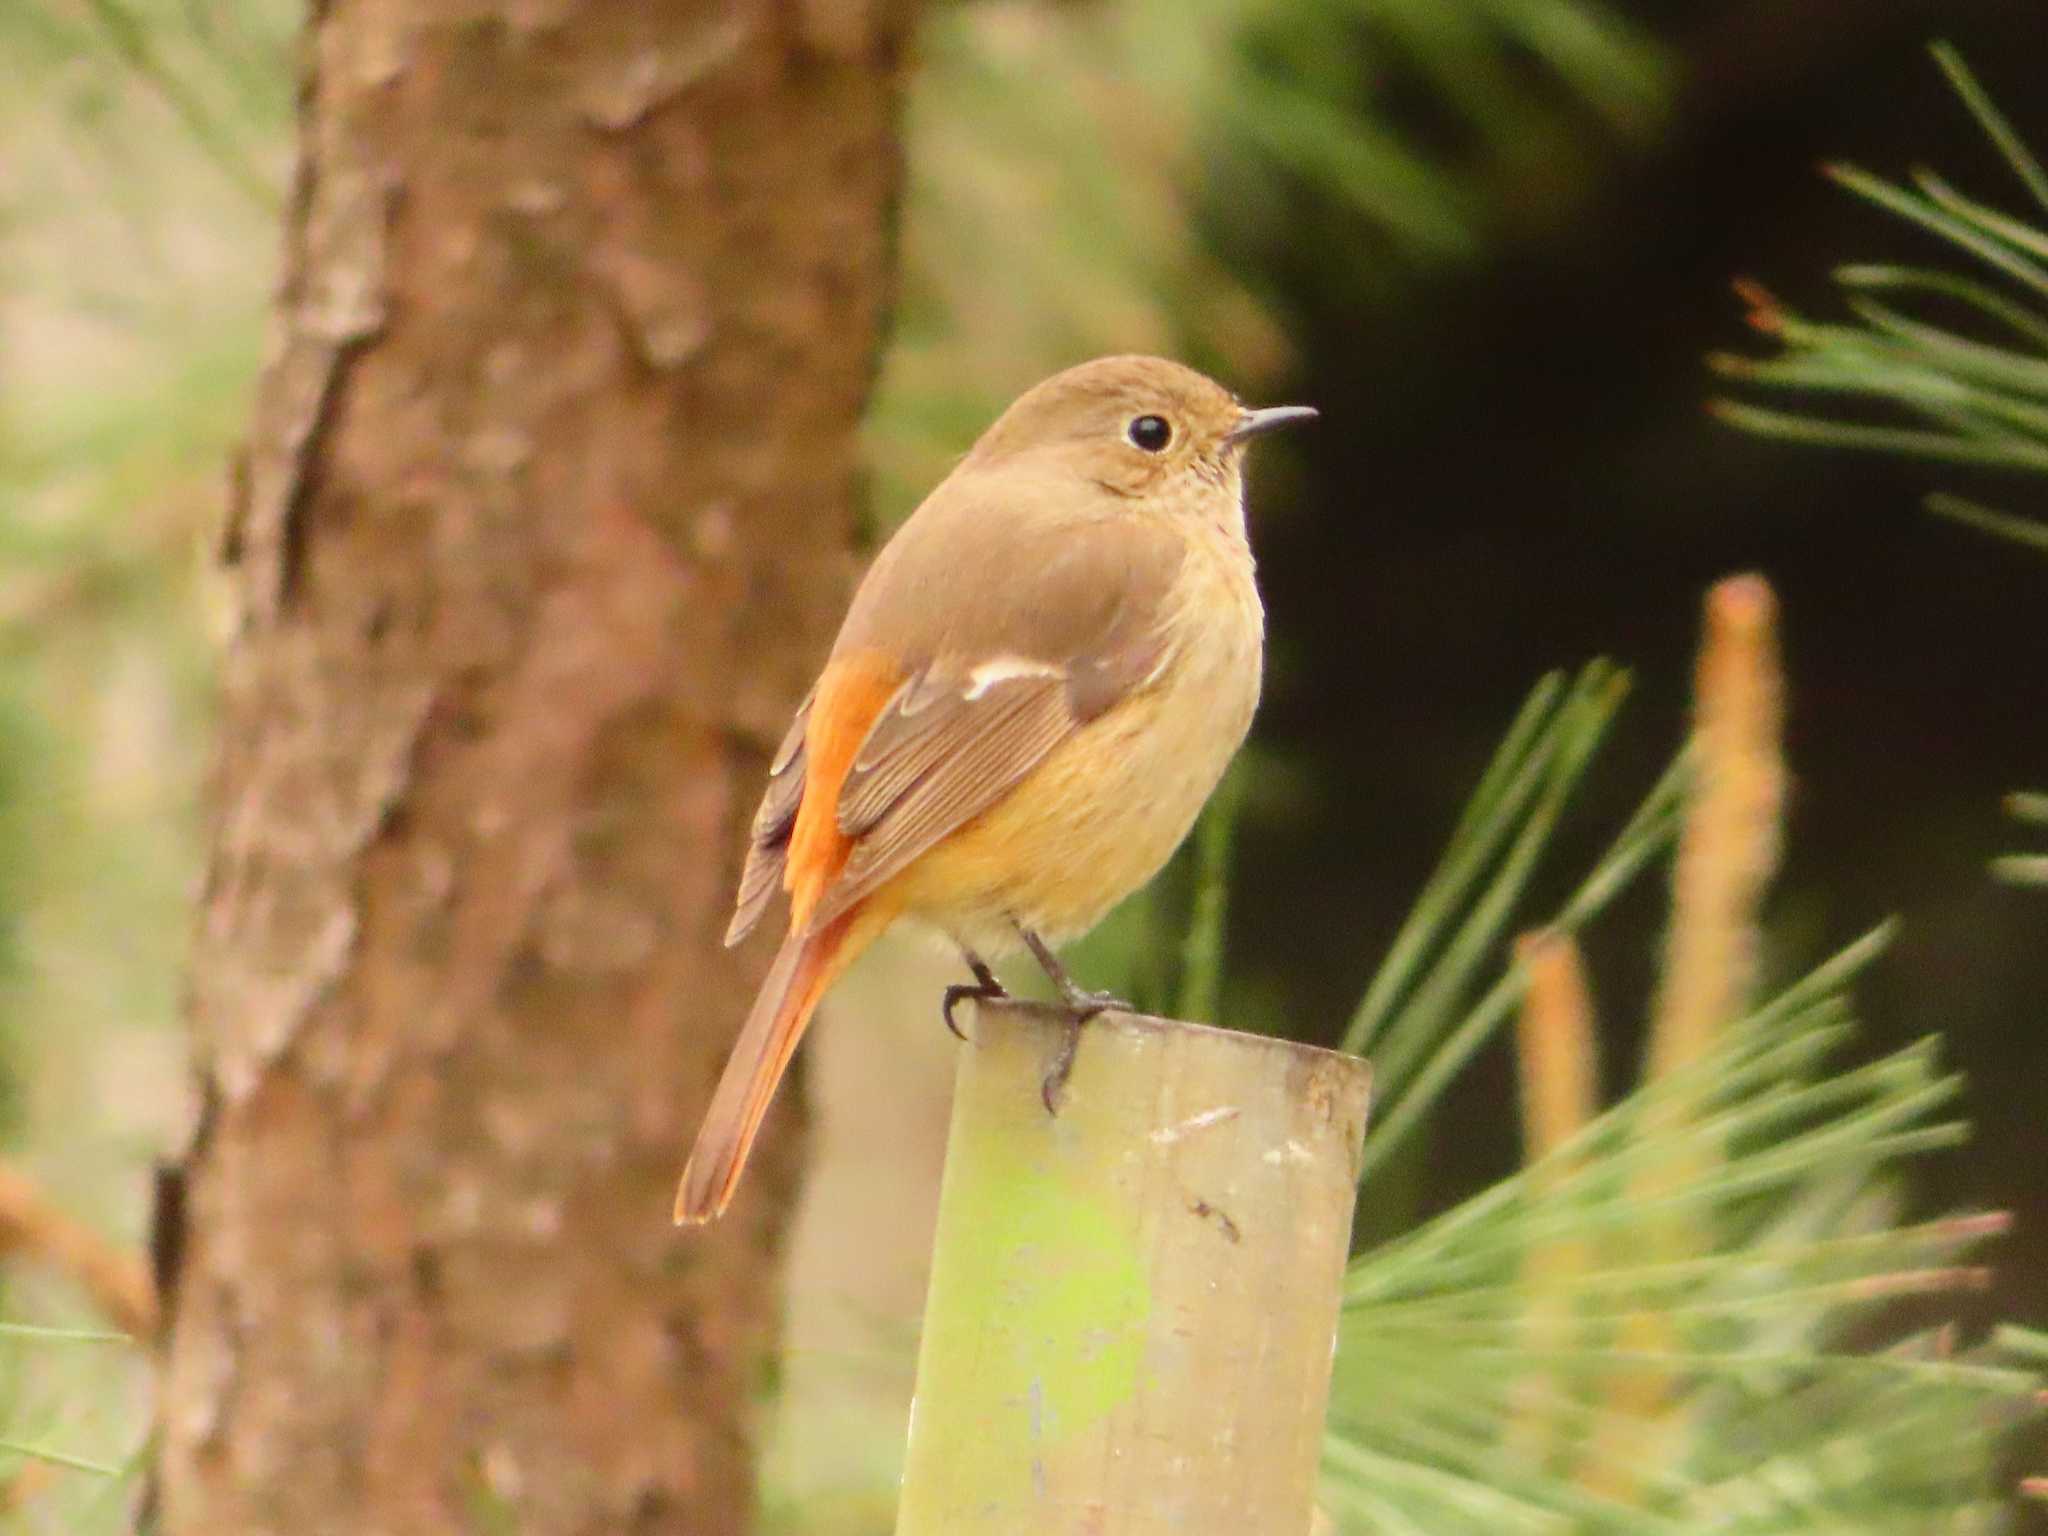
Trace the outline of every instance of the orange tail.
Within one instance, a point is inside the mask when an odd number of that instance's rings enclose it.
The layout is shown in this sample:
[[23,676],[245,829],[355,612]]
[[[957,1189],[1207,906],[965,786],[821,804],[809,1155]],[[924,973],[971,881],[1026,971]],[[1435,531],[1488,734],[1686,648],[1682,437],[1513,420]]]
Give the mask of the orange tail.
[[853,932],[862,912],[857,908],[813,934],[789,934],[759,992],[717,1086],[682,1177],[673,1215],[677,1225],[706,1223],[723,1214],[732,1197],[770,1103],[817,1004],[827,989],[872,937],[873,929],[864,924]]

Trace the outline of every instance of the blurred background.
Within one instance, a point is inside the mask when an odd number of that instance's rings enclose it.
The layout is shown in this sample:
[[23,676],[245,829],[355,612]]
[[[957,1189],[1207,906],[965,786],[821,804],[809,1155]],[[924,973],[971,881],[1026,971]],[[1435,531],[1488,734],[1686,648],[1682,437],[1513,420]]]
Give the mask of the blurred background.
[[[1260,401],[1314,402],[1324,421],[1260,463],[1252,519],[1273,636],[1267,693],[1243,783],[1220,1018],[1334,1040],[1508,719],[1538,671],[1607,654],[1633,669],[1634,697],[1537,890],[1552,901],[1681,739],[1700,593],[1728,571],[1763,571],[1783,600],[1793,786],[1785,870],[1770,909],[1768,975],[1789,975],[1891,912],[1906,920],[1897,951],[1861,990],[1871,1053],[1937,1030],[1967,1073],[1975,1144],[1924,1167],[1920,1203],[2016,1211],[1982,1315],[2048,1325],[2048,893],[1992,880],[1990,860],[2027,844],[2001,797],[2048,783],[2048,569],[2038,552],[1927,516],[1921,497],[1943,488],[2038,512],[2045,482],[1989,468],[1804,447],[1741,432],[1710,415],[1712,351],[1766,352],[1730,282],[1752,276],[1803,313],[1840,317],[1829,273],[1841,261],[1949,262],[1954,253],[1816,173],[1838,159],[1896,178],[1915,165],[2043,223],[1926,51],[1949,38],[2026,140],[2048,151],[2038,14],[1986,0],[987,0],[930,7],[909,92],[901,297],[868,434],[877,533],[902,516],[1005,400],[1054,368],[1102,351],[1166,351],[1213,371]],[[258,367],[290,154],[295,8],[269,0],[12,0],[0,17],[0,495],[0,1128],[9,1158],[66,1209],[139,1250],[149,1166],[188,1114],[179,995],[200,840],[215,602],[208,575],[227,465]],[[812,1074],[824,1124],[796,1253],[772,1506],[804,1529],[867,1529],[892,1493],[931,1188],[950,1062],[938,1028],[923,1016],[819,1031]],[[122,1354],[8,1346],[5,1435],[117,1460],[133,1449],[146,1392]],[[1428,1146],[1362,1214],[1367,1229],[1392,1230],[1511,1169],[1518,1155],[1511,1061],[1495,1051],[1462,1079]],[[1605,1019],[1612,1086],[1632,1076],[1664,907],[1658,881],[1627,897],[1587,945]],[[1185,902],[1185,869],[1080,958],[1091,979],[1146,978],[1148,937]],[[93,1309],[31,1271],[6,1271],[0,1311],[53,1324],[94,1322]],[[863,969],[836,1011],[887,1014],[928,958],[890,951]],[[97,1507],[87,1496],[18,1516],[34,1529],[81,1529]],[[883,1219],[904,1227],[902,1243],[853,1243]]]

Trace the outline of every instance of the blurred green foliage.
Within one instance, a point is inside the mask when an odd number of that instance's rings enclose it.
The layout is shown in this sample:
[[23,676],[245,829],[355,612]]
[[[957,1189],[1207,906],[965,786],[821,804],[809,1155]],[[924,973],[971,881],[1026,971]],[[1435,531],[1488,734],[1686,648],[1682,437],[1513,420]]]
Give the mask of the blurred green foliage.
[[1667,131],[1676,72],[1646,28],[1596,0],[1078,0],[985,0],[934,8],[920,34],[919,70],[911,82],[900,306],[872,417],[882,524],[901,519],[1003,403],[1054,369],[1105,351],[1171,352],[1249,389],[1271,382],[1288,358],[1275,295],[1250,291],[1217,251],[1212,230],[1285,223],[1289,187],[1316,186],[1334,227],[1288,224],[1290,239],[1344,255],[1342,281],[1391,296],[1416,272],[1483,255],[1495,241],[1546,220],[1568,221],[1608,174]]
[[[1994,871],[2004,878],[2015,883],[2048,887],[2048,855],[2011,854],[1994,861]],[[2048,793],[2016,792],[2007,798],[2007,809],[2015,820],[2031,827],[2048,827]]]
[[[242,428],[257,358],[288,140],[292,6],[270,0],[24,0],[0,8],[0,138],[9,148],[0,166],[0,937],[0,1132],[8,1156],[70,1208],[130,1244],[142,1236],[143,1167],[174,1133],[185,1091],[177,1010],[197,853],[194,809],[205,744],[208,656],[204,562],[228,449]],[[138,1457],[150,1401],[140,1357],[121,1345],[9,1337],[0,1344],[0,1484],[11,1492],[0,1528],[85,1534],[126,1528],[131,1482],[92,1473]],[[64,1287],[27,1275],[5,1291],[9,1315],[86,1322],[81,1302]],[[24,1474],[25,1457],[64,1463],[48,1474]]]

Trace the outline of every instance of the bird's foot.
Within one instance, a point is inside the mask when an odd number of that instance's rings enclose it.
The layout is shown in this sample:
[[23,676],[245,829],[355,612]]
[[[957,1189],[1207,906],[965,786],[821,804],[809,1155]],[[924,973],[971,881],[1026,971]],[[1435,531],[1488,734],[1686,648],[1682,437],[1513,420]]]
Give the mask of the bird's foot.
[[1101,1013],[1109,1011],[1133,1011],[1134,1004],[1112,993],[1087,991],[1074,987],[1061,990],[1060,1006],[1083,1023]]
[[1041,1086],[1041,1096],[1049,1115],[1057,1117],[1061,1097],[1074,1065],[1083,1028],[1093,1018],[1106,1011],[1131,1011],[1130,1003],[1109,993],[1085,991],[1071,985],[1062,988],[1060,1003],[1068,1015],[1065,1036],[1059,1051]]
[[941,1011],[944,1024],[954,1036],[964,1042],[967,1037],[956,1021],[953,1010],[960,1002],[971,999],[978,1002],[1007,1000],[1010,995],[999,983],[991,984],[978,982],[948,985],[943,992]]
[[1102,1012],[1114,1010],[1130,1011],[1132,1005],[1111,993],[1088,991],[1077,985],[1042,938],[1020,922],[1016,924],[1019,934],[1059,994],[1060,1004],[1069,1016],[1066,1037],[1042,1085],[1041,1096],[1049,1114],[1057,1116],[1059,1100],[1073,1068],[1083,1025]]
[[962,1000],[989,1001],[1007,1000],[1010,995],[990,967],[975,952],[962,948],[963,959],[975,977],[974,982],[948,986],[943,993],[941,1013],[947,1028],[958,1039],[964,1042],[967,1038],[956,1022],[953,1010]]

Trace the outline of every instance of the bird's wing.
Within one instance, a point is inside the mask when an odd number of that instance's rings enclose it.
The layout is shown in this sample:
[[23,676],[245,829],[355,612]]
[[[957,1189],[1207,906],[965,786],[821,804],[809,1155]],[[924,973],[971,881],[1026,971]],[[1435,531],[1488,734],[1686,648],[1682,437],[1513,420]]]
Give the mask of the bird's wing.
[[816,687],[802,702],[771,763],[767,786],[750,828],[748,847],[736,897],[735,911],[723,942],[729,947],[740,943],[757,923],[783,881],[787,850],[803,793],[806,776],[805,741],[809,712],[817,693]]
[[1119,516],[1079,526],[1048,519],[995,519],[970,504],[956,515],[976,524],[963,538],[924,539],[912,551],[926,557],[880,573],[898,592],[883,592],[874,612],[906,618],[857,628],[858,609],[848,622],[855,639],[881,642],[918,662],[871,723],[833,795],[838,831],[851,842],[844,863],[810,915],[811,924],[830,923],[956,829],[995,805],[1063,740],[1153,678],[1167,652],[1164,609],[1185,549],[1177,533],[1145,518]]
[[[1151,680],[1166,657],[1165,609],[1185,548],[1177,532],[1146,519],[1123,517],[1086,524],[989,516],[989,509],[960,499],[923,508],[962,520],[957,530],[927,524],[923,538],[894,541],[864,582],[808,713],[803,747],[784,763],[790,778],[802,777],[795,817],[779,822],[778,843],[757,839],[741,893],[741,915],[750,923],[769,898],[777,871],[794,894],[794,918],[813,930],[836,920],[947,835],[997,803],[1066,737]],[[772,825],[766,803],[756,828]]]

